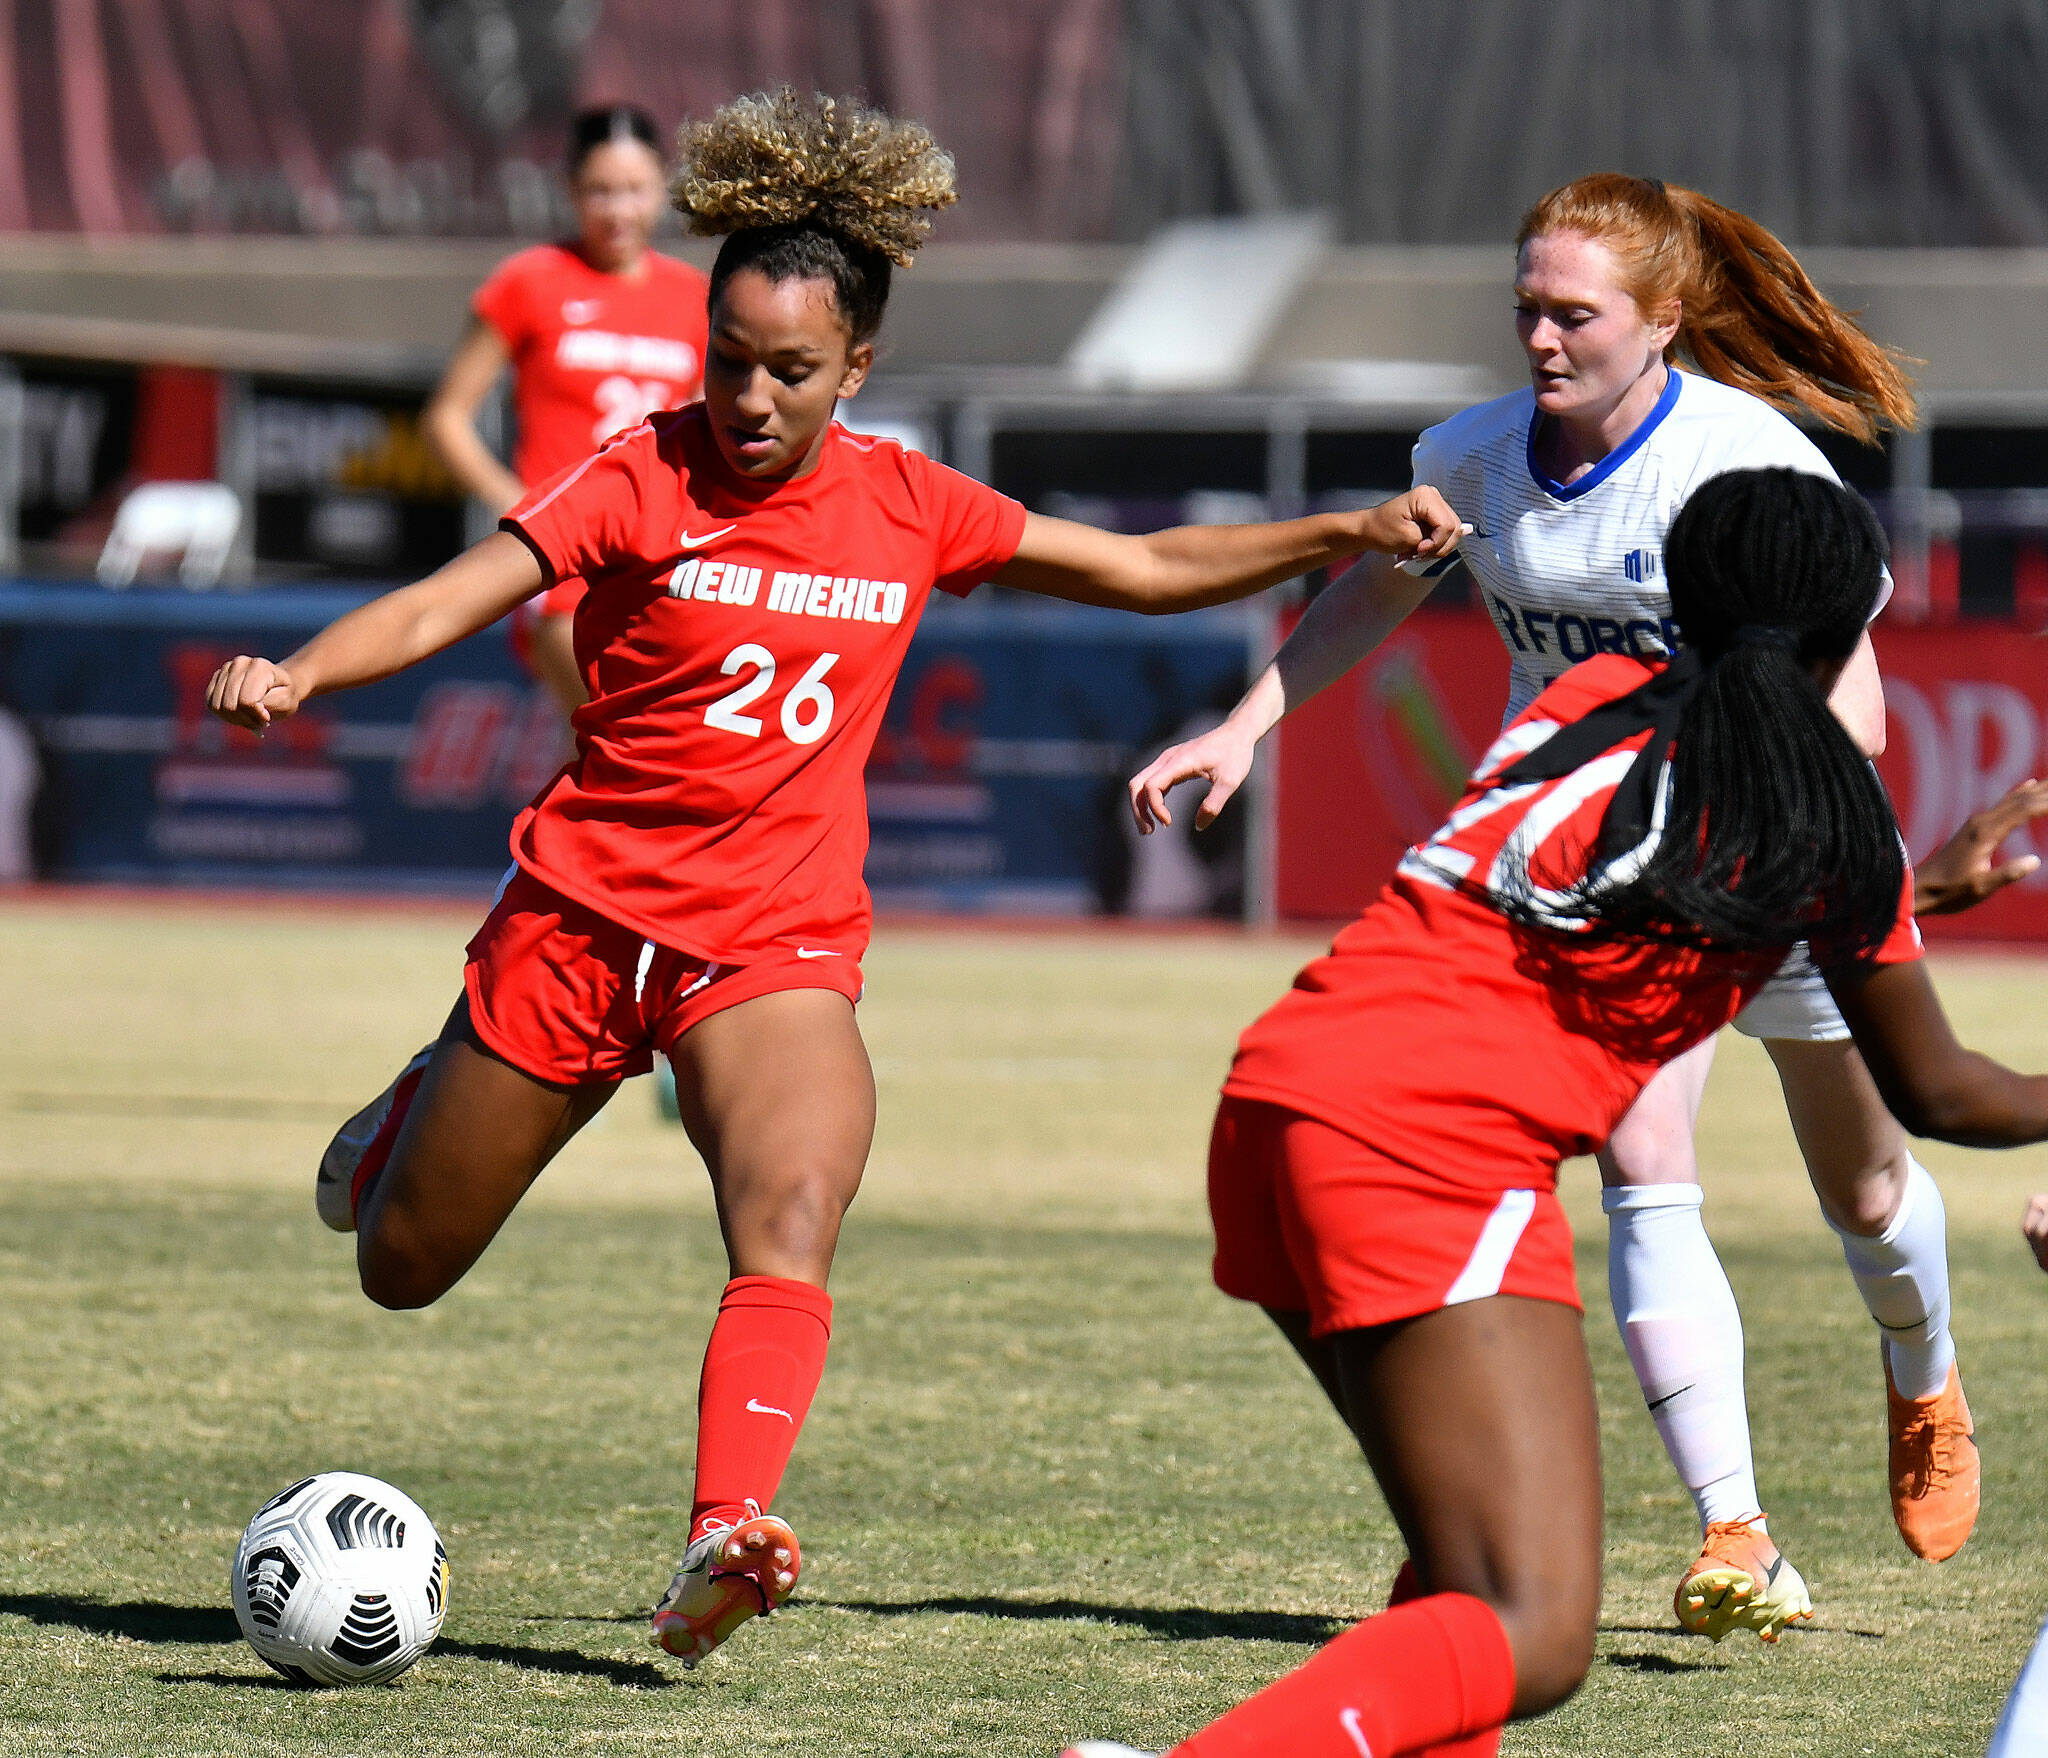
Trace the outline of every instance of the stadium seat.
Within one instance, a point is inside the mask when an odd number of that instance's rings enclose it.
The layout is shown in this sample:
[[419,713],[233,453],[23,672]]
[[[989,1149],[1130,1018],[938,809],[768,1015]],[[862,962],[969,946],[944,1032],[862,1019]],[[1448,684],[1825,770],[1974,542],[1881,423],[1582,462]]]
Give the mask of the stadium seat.
[[123,500],[97,566],[98,579],[109,588],[132,585],[146,559],[179,555],[178,579],[188,588],[203,589],[219,585],[241,523],[242,509],[236,493],[224,484],[210,481],[157,481],[137,486]]

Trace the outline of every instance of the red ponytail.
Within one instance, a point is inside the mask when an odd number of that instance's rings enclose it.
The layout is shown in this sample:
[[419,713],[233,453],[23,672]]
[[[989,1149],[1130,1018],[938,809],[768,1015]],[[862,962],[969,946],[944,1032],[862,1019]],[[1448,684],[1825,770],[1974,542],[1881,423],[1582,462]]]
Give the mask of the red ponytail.
[[1706,376],[1751,393],[1788,413],[1803,411],[1822,423],[1868,444],[1882,425],[1910,429],[1918,415],[1902,355],[1879,344],[1821,293],[1789,250],[1767,228],[1695,191],[1616,173],[1596,173],[1554,190],[1528,211],[1517,234],[1517,249],[1532,237],[1567,231],[1603,242],[1615,257],[1624,286],[1647,316],[1678,306],[1681,323],[1672,347]]

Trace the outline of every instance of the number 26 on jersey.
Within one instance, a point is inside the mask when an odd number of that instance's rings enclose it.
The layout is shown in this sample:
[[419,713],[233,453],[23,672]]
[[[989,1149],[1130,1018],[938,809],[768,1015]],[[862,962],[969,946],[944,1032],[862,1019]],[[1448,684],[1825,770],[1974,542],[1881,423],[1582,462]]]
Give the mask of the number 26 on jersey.
[[[764,721],[743,711],[761,700],[773,688],[777,670],[777,658],[766,648],[750,641],[733,648],[719,668],[726,677],[748,672],[737,687],[704,709],[705,724],[750,738],[760,737]],[[841,656],[823,652],[788,691],[781,704],[780,723],[785,737],[799,745],[815,744],[830,728],[836,702],[824,678]]]

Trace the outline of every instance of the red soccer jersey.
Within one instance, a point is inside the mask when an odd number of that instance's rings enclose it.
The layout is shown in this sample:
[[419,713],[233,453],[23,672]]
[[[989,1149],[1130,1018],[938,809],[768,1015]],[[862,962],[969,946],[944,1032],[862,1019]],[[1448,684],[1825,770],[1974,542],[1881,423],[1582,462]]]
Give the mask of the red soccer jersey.
[[557,576],[582,575],[591,588],[575,619],[575,648],[593,699],[572,717],[579,754],[516,820],[511,841],[517,863],[547,884],[661,945],[716,962],[746,962],[769,946],[797,944],[801,954],[861,956],[872,916],[861,872],[868,839],[863,770],[917,620],[933,586],[963,596],[1015,555],[1026,515],[1019,503],[895,443],[830,429],[818,466],[799,480],[755,485],[723,464],[701,404],[654,417],[531,494],[504,519]]
[[[1622,656],[1599,656],[1564,674],[1504,729],[1441,831],[1405,856],[1393,881],[1281,1000],[1243,1034],[1225,1092],[1283,1105],[1341,1128],[1402,1163],[1462,1185],[1491,1190],[1551,1188],[1559,1161],[1600,1147],[1657,1067],[1721,1029],[1753,995],[1780,961],[1517,927],[1491,901],[1503,854],[1536,885],[1560,893],[1582,874],[1606,807],[1647,733],[1556,781],[1501,789],[1489,780],[1554,730],[1642,683],[1651,668]],[[1875,955],[1881,964],[1920,957],[1909,875],[1894,928]]]
[[592,452],[603,440],[640,422],[651,412],[680,406],[699,396],[708,331],[708,277],[689,264],[649,251],[642,258],[642,272],[630,278],[597,270],[569,245],[545,244],[519,252],[500,265],[472,298],[472,308],[505,342],[514,372],[515,472],[529,488]]

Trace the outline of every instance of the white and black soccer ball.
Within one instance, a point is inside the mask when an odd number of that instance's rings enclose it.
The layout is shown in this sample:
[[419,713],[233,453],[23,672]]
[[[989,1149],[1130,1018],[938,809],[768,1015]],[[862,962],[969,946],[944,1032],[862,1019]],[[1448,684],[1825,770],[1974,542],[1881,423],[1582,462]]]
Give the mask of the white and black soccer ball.
[[265,1503],[246,1528],[234,1558],[231,1581],[234,1611],[243,1634],[257,1654],[280,1672],[304,1683],[340,1685],[385,1683],[409,1669],[430,1647],[440,1630],[447,1603],[447,1554],[429,1518],[413,1500],[381,1480],[351,1472],[329,1472],[300,1480]]

